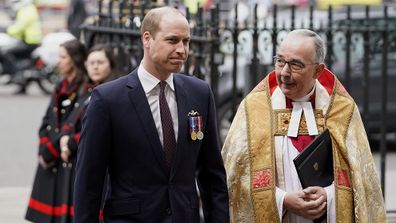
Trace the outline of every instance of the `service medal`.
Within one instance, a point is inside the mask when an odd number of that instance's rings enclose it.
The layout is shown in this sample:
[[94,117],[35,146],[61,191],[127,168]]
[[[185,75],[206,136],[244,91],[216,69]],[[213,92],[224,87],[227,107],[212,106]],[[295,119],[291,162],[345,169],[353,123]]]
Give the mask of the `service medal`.
[[202,140],[204,136],[203,131],[203,125],[202,116],[197,112],[193,110],[187,114],[188,118],[189,130],[190,136],[193,141],[200,140]]
[[199,115],[195,118],[197,118],[197,128],[198,126],[197,138],[198,140],[202,140],[204,136],[203,131],[203,125],[202,116]]
[[198,131],[197,135],[197,139],[200,140],[202,140],[204,136],[203,132],[202,131]]
[[197,138],[197,134],[194,130],[192,133],[191,131],[191,139],[195,141]]
[[195,113],[197,112],[192,111],[188,114],[189,126],[189,131],[191,139],[194,141],[197,139],[197,130],[198,132],[197,125],[197,120],[195,116]]

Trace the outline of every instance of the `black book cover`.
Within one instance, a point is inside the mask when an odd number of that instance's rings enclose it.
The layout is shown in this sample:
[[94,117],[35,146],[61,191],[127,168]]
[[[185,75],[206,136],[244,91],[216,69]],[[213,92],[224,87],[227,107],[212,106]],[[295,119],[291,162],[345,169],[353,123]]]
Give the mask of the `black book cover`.
[[333,170],[332,145],[330,135],[328,129],[325,129],[322,134],[318,136],[293,160],[301,183],[303,188],[311,186],[318,186],[325,187],[330,185],[334,181]]
[[[332,145],[329,130],[325,129],[322,134],[318,136],[293,160],[301,183],[303,188],[311,186],[318,186],[325,187],[331,185],[334,179],[333,168]],[[314,223],[322,222],[326,218],[326,214],[325,214],[319,218],[314,220]]]

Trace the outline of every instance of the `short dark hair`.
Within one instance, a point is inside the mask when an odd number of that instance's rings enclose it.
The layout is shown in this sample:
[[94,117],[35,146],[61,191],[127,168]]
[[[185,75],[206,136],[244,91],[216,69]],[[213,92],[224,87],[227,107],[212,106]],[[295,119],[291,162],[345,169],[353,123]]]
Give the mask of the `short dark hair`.
[[104,52],[106,57],[108,60],[110,64],[111,69],[114,70],[116,66],[116,61],[115,56],[113,50],[113,48],[108,44],[97,44],[93,46],[89,49],[87,56],[93,52],[102,51]]

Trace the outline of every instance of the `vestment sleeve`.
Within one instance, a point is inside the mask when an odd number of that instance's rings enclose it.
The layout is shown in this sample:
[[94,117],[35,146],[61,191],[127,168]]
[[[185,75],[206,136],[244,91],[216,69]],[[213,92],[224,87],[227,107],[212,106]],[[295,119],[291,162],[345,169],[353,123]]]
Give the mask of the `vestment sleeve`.
[[367,137],[359,111],[355,103],[354,111],[352,115],[351,120],[346,137],[346,146],[348,149],[348,158],[351,168],[352,179],[355,209],[355,217],[361,220],[361,222],[386,222],[386,212],[381,190],[380,184],[375,165]]
[[253,204],[251,198],[250,160],[247,142],[247,129],[245,104],[243,100],[235,116],[222,149],[222,155],[226,169],[228,190],[230,202],[230,210],[231,222],[235,223],[242,222],[254,222]]

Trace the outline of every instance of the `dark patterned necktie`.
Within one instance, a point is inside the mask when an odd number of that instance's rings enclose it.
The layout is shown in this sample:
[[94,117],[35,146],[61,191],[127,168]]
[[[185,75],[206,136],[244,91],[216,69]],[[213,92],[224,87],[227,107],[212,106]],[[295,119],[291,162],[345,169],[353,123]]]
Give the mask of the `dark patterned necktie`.
[[173,127],[173,123],[169,107],[165,97],[165,88],[167,83],[165,81],[161,81],[160,84],[160,94],[159,98],[160,106],[160,113],[162,126],[163,138],[163,147],[166,161],[169,167],[171,166],[172,156],[175,149],[176,145],[175,135]]

